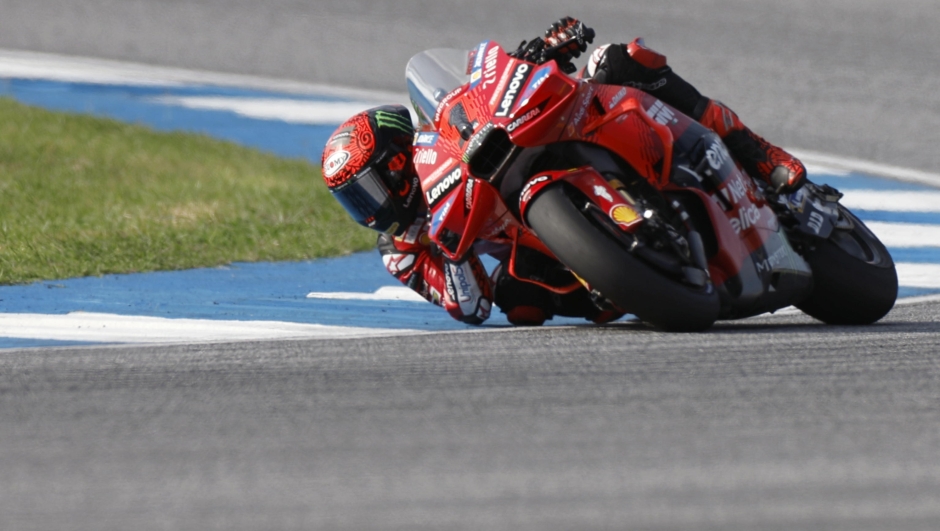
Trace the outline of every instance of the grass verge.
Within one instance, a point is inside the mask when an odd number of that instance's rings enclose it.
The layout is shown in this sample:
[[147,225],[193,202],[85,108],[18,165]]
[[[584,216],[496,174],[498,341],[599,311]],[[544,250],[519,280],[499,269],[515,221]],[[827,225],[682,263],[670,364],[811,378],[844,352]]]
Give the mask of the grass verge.
[[46,111],[0,97],[0,285],[94,275],[214,266],[237,261],[295,260],[338,255],[373,247],[375,234],[354,224],[331,196],[322,181],[319,168],[303,160],[288,160],[200,135],[156,132],[141,126],[87,116]]

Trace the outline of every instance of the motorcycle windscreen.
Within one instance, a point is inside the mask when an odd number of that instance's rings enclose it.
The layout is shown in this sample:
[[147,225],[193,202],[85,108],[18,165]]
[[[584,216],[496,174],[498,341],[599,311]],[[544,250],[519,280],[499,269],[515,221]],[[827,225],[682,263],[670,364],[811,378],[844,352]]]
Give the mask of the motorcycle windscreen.
[[406,67],[406,80],[411,101],[418,115],[419,129],[433,126],[433,118],[440,102],[447,94],[470,81],[467,72],[466,74],[469,55],[467,51],[455,49],[433,49],[419,53],[411,58]]

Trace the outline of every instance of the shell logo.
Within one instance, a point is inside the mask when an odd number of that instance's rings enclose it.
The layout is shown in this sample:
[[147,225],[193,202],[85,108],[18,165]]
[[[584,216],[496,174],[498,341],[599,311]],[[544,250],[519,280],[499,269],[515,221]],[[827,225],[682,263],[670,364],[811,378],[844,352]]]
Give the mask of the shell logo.
[[631,208],[626,205],[616,205],[610,212],[610,216],[617,224],[630,225],[640,219],[639,215]]

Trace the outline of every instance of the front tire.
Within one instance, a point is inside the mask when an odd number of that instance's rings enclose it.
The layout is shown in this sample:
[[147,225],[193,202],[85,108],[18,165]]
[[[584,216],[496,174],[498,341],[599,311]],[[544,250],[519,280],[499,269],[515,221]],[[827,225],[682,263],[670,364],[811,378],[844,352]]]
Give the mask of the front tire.
[[565,184],[559,183],[548,187],[532,200],[527,210],[527,223],[560,261],[622,310],[635,315],[644,321],[663,329],[673,331],[701,331],[710,327],[717,319],[720,307],[718,294],[710,282],[704,287],[695,287],[667,277],[633,255],[618,243],[605,229],[586,217],[567,194]]
[[851,230],[835,230],[829,239],[815,245],[814,249],[803,254],[813,271],[814,287],[810,297],[796,306],[809,315],[828,324],[839,325],[864,325],[874,323],[886,315],[892,308],[897,298],[898,282],[895,266],[887,249],[869,229],[848,210],[840,206],[841,214],[851,220],[854,226]]

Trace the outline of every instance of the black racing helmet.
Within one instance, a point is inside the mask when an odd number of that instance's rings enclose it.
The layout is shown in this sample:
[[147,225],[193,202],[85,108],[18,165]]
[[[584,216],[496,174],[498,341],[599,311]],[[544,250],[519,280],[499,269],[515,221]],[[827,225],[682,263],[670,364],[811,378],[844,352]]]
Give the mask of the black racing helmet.
[[402,235],[415,220],[422,200],[419,181],[412,162],[412,145],[414,130],[408,109],[400,105],[388,105],[367,110],[354,116],[341,125],[328,140],[322,156],[323,178],[333,195],[357,223],[374,230],[394,235]]

